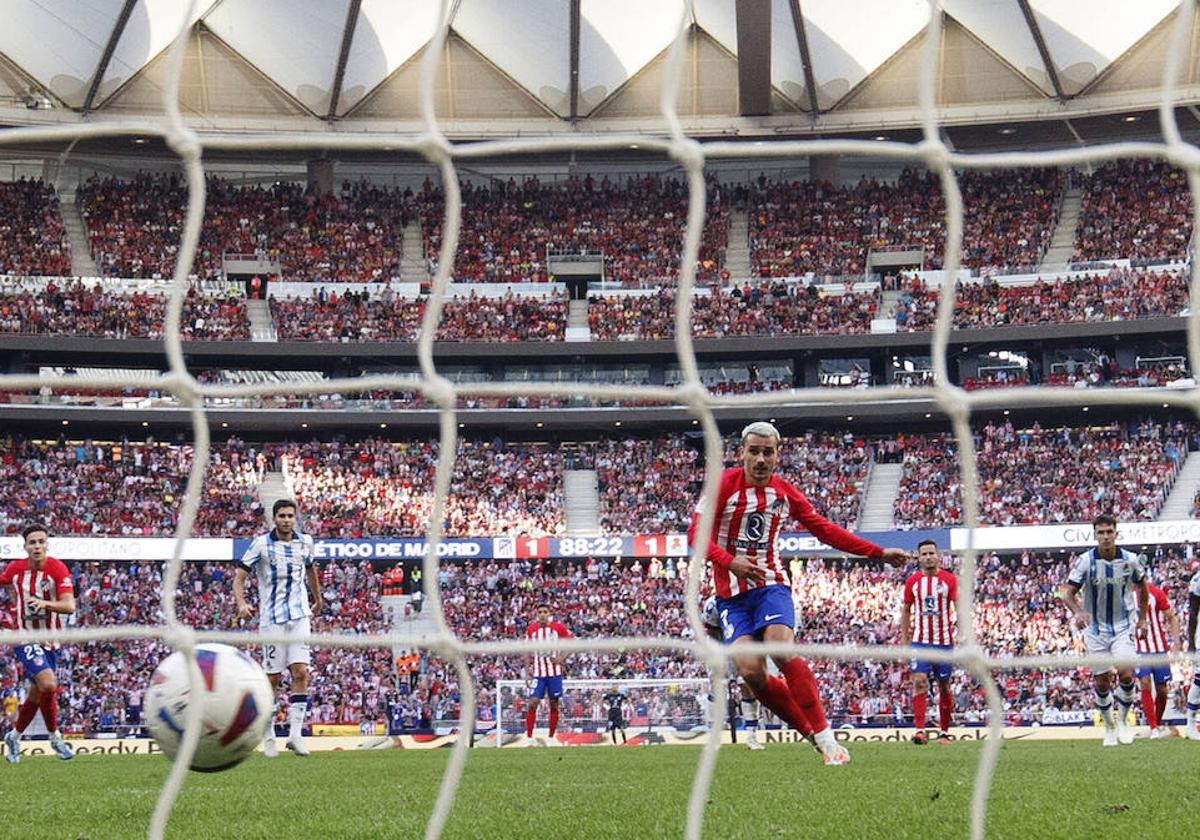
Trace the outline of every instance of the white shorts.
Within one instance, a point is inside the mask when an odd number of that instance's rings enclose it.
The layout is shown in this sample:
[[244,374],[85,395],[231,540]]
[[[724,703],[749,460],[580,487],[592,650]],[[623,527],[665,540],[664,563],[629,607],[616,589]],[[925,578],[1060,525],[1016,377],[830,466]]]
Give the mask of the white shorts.
[[1097,634],[1089,628],[1084,631],[1085,648],[1087,654],[1107,653],[1117,656],[1136,656],[1136,644],[1134,630],[1131,626],[1130,629],[1114,634],[1103,633]]
[[[285,667],[298,663],[311,664],[311,651],[308,643],[292,642],[283,643],[269,642],[263,644],[263,668],[269,674],[281,673]],[[284,632],[290,635],[301,635],[310,633],[310,617],[302,618],[279,624],[264,623],[259,626],[262,632]]]

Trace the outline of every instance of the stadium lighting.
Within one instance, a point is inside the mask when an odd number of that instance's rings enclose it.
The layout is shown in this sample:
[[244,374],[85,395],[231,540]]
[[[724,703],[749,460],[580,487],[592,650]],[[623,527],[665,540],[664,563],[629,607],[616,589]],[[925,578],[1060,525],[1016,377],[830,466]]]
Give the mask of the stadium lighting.
[[228,423],[226,422],[222,422],[221,426],[223,427],[221,428],[226,428],[228,427]]
[[537,428],[542,428],[544,424],[541,422],[537,422],[536,425]]
[[305,422],[301,424],[301,428],[308,428],[308,426],[309,424]]
[[1130,115],[1123,117],[1123,122],[1132,123],[1136,122],[1140,120],[1140,116],[1136,115]]
[[851,415],[848,415],[846,418],[847,421],[851,421],[855,418]]
[[1010,410],[1004,410],[1003,414],[1005,415],[1003,416],[1009,416],[1010,414]]
[[388,428],[386,423],[380,423],[379,426],[379,428],[384,429]]
[[622,425],[621,421],[616,421],[615,424],[616,427],[620,427]]
[[1087,412],[1089,411],[1089,407],[1088,406],[1084,406],[1082,409],[1083,412]]
[[65,420],[65,418],[62,422],[63,427],[64,426],[68,426],[69,424],[69,420]]
[[998,133],[1002,135],[1008,136],[1016,133],[1016,128],[1012,127],[1005,127],[998,130]]
[[925,416],[926,419],[930,419],[932,415],[930,414],[932,413],[926,413]]
[[134,138],[133,143],[136,145],[144,145],[148,143],[147,138],[142,137]]
[[142,427],[148,427],[149,423],[147,421],[143,421],[141,424]]
[[880,141],[885,141],[888,139],[886,135],[876,135],[873,140]]

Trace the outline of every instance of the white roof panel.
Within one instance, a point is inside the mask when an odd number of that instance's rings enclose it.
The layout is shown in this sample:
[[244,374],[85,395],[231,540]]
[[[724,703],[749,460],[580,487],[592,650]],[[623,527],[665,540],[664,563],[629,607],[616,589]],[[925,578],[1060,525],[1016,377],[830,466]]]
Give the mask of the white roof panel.
[[736,56],[737,52],[736,23],[736,10],[734,0],[695,0],[694,5],[696,23],[720,44]]
[[[139,0],[131,13],[104,74],[96,105],[140,70],[170,44],[180,28],[184,26],[182,4],[173,0]],[[197,3],[186,23],[187,29],[203,15],[209,4]]]
[[569,115],[570,36],[569,4],[556,0],[523,0],[519,4],[507,0],[462,0],[452,23],[454,29],[472,46],[519,84],[560,115]]
[[0,52],[70,106],[77,107],[82,105],[123,4],[122,0],[5,0],[0,28]]
[[1060,75],[1060,81],[1066,94],[1077,92],[1132,46],[1178,6],[1177,0],[1091,0],[1087,3],[1076,0],[1029,0],[1049,52]]
[[429,42],[436,32],[441,3],[426,0],[363,0],[355,28],[351,50],[346,66],[338,111],[344,113],[409,60]]
[[316,113],[326,112],[345,25],[349,0],[223,0],[205,16],[204,21],[210,30],[289,93]]
[[[684,9],[683,0],[669,0],[648,4],[642,0],[581,0],[579,85],[580,89],[580,113],[587,114],[671,44],[677,32]],[[636,28],[629,25],[631,20],[637,20]]]
[[926,26],[929,19],[930,7],[926,0],[805,0],[802,4],[807,39],[817,86],[825,91],[832,98],[839,98],[871,74]]
[[1033,82],[1049,96],[1055,93],[1036,43],[1018,4],[1015,0],[944,0],[945,10],[1015,69]]
[[771,59],[771,73],[772,85],[794,101],[808,108],[806,85],[803,62],[791,7],[791,0],[772,0],[771,40],[772,44]]

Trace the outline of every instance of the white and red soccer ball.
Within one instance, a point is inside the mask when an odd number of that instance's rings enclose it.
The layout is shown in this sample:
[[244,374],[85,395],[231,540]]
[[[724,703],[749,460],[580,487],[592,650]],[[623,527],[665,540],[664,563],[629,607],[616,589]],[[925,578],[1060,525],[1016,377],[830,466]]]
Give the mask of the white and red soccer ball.
[[[202,678],[201,734],[190,766],[193,770],[209,772],[230,768],[246,758],[262,740],[267,727],[271,724],[274,710],[274,692],[262,668],[244,652],[223,644],[200,644],[194,650]],[[193,699],[187,661],[182,653],[175,652],[162,661],[155,670],[145,697],[144,718],[147,727],[164,753],[173,761],[183,739],[189,706]]]

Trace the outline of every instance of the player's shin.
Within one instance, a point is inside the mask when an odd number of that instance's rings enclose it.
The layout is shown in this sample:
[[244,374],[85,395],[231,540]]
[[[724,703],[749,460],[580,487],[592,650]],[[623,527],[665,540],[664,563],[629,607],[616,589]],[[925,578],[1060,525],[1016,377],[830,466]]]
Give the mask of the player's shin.
[[549,737],[554,738],[556,734],[559,720],[559,708],[551,708],[549,715]]
[[798,656],[786,663],[782,669],[788,689],[812,731],[819,739],[829,729],[826,717],[819,698],[816,680],[807,662]]
[[944,733],[948,731],[952,722],[953,704],[953,698],[950,690],[942,690],[939,695],[939,715],[940,731]]
[[1146,719],[1147,725],[1152,729],[1157,727],[1159,718],[1157,712],[1156,702],[1150,685],[1141,689],[1141,704],[1143,713]]
[[526,738],[533,738],[533,732],[536,722],[536,707],[531,707],[527,709],[526,716]]
[[758,699],[779,718],[805,736],[811,735],[812,731],[803,712],[796,703],[786,683],[778,677],[767,677],[761,691],[757,692]]
[[915,692],[912,699],[914,729],[920,730],[925,728],[926,722],[928,698],[924,691]]
[[1096,694],[1096,707],[1100,714],[1105,726],[1111,729],[1115,724],[1112,709],[1113,701],[1112,693],[1108,691],[1101,692],[1098,688]]
[[308,708],[309,694],[297,692],[289,696],[289,740],[299,740],[302,736],[302,729]]
[[36,714],[39,706],[37,701],[27,699],[20,705],[14,728],[17,733],[22,733],[32,721]]

